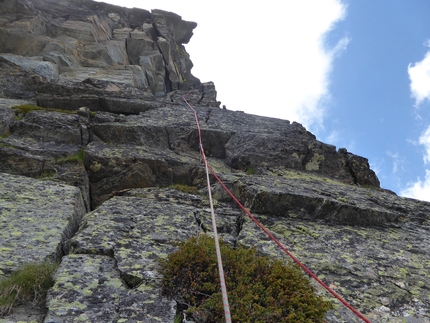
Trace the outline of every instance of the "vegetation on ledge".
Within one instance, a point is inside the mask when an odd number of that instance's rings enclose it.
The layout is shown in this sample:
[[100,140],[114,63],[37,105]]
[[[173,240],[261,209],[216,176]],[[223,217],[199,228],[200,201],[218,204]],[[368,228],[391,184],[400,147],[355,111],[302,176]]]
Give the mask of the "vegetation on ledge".
[[197,195],[201,195],[200,191],[194,186],[191,186],[183,184],[173,184],[168,187],[172,189],[173,189],[186,193]]
[[[232,249],[220,240],[220,245],[225,273],[232,320],[236,322],[263,322],[267,323],[302,322],[324,322],[324,318],[327,311],[332,308],[332,304],[316,294],[309,280],[295,264],[290,263],[286,264],[281,261],[258,255],[255,248],[249,249],[244,248]],[[180,244],[180,249],[161,261],[160,265],[163,276],[162,282],[164,295],[177,301],[179,311],[185,310],[188,317],[198,323],[203,322],[209,323],[222,321],[224,316],[219,280],[214,242],[212,237],[203,235],[197,238],[193,237],[187,241]]]
[[48,290],[54,284],[53,276],[58,266],[56,263],[44,262],[42,263],[34,263],[24,265],[9,277],[0,280],[0,316],[10,313],[14,306],[20,304],[27,302],[34,302],[38,303],[44,301]]
[[[15,114],[18,119],[21,118],[31,111],[40,110],[55,112],[57,112],[69,114],[76,114],[78,110],[70,110],[56,109],[46,108],[29,104],[22,104],[24,105],[20,105],[12,107],[15,112]],[[96,112],[92,111],[91,110],[90,115],[91,117],[95,116]]]
[[70,162],[75,162],[81,164],[85,163],[84,162],[85,153],[85,149],[81,149],[78,153],[61,158],[56,161],[60,164]]

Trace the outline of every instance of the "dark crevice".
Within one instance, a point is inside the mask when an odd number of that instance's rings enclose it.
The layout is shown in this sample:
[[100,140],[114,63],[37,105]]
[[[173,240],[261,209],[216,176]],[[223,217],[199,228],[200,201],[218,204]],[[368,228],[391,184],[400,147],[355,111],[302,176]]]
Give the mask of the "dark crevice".
[[143,282],[143,279],[130,274],[124,273],[119,270],[118,270],[120,273],[120,277],[121,279],[124,283],[127,288],[132,289],[139,287]]
[[200,104],[203,100],[205,96],[204,86],[202,85],[200,85],[201,96],[199,100],[198,99],[197,104]]
[[164,127],[164,129],[166,134],[167,142],[169,150],[173,150],[172,148],[170,136],[169,132],[167,128],[168,127]]
[[307,151],[305,156],[302,161],[302,165],[304,169],[306,169],[306,165],[311,159],[313,155],[313,151],[307,147],[306,148]]
[[350,158],[349,158],[350,156],[349,155],[347,161],[346,166],[353,180],[354,184],[358,185],[358,180],[356,175],[352,167],[351,168]]
[[233,248],[237,248],[237,246],[240,234],[243,229],[243,225],[245,222],[245,216],[244,218],[243,214],[239,214],[236,218],[235,223],[232,229],[231,235],[233,236]]

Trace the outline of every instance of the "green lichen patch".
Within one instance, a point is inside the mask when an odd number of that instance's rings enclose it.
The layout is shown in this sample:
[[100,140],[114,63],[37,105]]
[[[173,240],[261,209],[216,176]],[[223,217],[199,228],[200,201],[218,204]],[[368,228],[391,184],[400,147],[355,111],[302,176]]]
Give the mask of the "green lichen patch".
[[[360,311],[377,321],[382,317],[386,316],[387,320],[382,322],[390,322],[403,316],[404,311],[414,308],[413,316],[420,320],[428,316],[425,301],[430,295],[428,290],[424,286],[430,283],[420,266],[425,263],[430,256],[428,252],[419,247],[422,243],[422,239],[426,234],[422,229],[415,227],[416,232],[405,231],[400,228],[367,228],[333,225],[328,225],[318,221],[299,221],[295,219],[281,219],[273,217],[261,219],[266,226],[281,242],[292,253],[338,293]],[[265,237],[255,230],[254,234],[246,223],[243,230],[248,233],[240,242],[246,246],[257,246],[261,252],[283,258],[287,256],[272,248],[264,241]],[[404,240],[411,241],[410,247],[405,246]],[[329,322],[339,322],[337,318]],[[338,315],[335,310],[331,315]],[[337,312],[341,306],[338,302]],[[384,311],[384,315],[380,312],[380,308]],[[309,235],[310,231],[315,234]]]
[[62,254],[61,244],[75,232],[84,213],[85,209],[79,189],[71,186],[49,181],[43,181],[21,176],[0,173],[0,222],[0,245],[2,249],[0,253],[0,271],[4,272],[6,276],[10,273],[16,271],[21,264],[28,262],[40,262],[47,258],[58,259]]
[[[254,248],[248,249],[244,248],[232,249],[221,241],[220,245],[224,269],[227,274],[226,282],[231,308],[232,321],[239,322],[324,322],[325,313],[331,308],[331,303],[318,296],[309,281],[295,265],[285,263],[279,260],[272,260],[268,257],[258,256]],[[181,306],[189,306],[187,313],[197,322],[218,322],[223,319],[224,314],[222,304],[214,242],[212,237],[204,235],[181,243],[179,250],[170,255],[167,259],[161,261],[161,272],[163,276],[163,293],[167,296],[176,299]]]
[[143,284],[133,289],[129,289],[121,278],[121,274],[116,266],[116,260],[110,256],[92,255],[73,255],[65,256],[55,276],[55,284],[49,292],[47,300],[48,313],[44,322],[130,322],[172,322],[174,317],[173,302],[161,297],[157,286]]
[[156,281],[159,277],[156,268],[156,259],[166,256],[175,249],[173,242],[188,238],[192,233],[191,228],[197,229],[193,215],[196,208],[189,205],[175,205],[174,210],[170,208],[169,200],[163,201],[122,196],[118,196],[109,200],[94,211],[86,215],[83,220],[84,224],[79,232],[70,242],[71,253],[109,255],[114,256],[118,263],[118,267],[125,282],[131,287],[137,286],[144,281]]
[[15,305],[17,305],[28,302],[35,302],[39,303],[44,301],[49,288],[53,285],[53,275],[58,266],[56,263],[43,262],[41,263],[36,263],[26,264],[21,267],[9,277],[0,280],[0,316],[5,315],[10,313]]

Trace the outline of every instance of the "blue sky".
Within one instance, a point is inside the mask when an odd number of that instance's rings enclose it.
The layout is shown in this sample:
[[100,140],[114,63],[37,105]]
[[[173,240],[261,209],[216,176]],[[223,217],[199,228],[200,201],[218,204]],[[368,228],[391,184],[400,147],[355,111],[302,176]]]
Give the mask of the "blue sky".
[[228,109],[300,122],[316,135],[319,140],[368,158],[372,169],[376,171],[383,187],[402,195],[430,201],[430,18],[430,0],[395,0],[385,1],[363,0],[297,0],[285,1],[271,0],[250,2],[245,6],[238,2],[223,0],[212,2],[197,0],[120,0],[104,0],[118,5],[151,9],[157,8],[174,12],[198,24],[193,37],[186,47],[194,64],[193,74],[203,81],[214,81],[218,92],[218,98]]
[[[430,21],[428,17],[430,10],[430,2],[414,0],[410,1],[381,1],[362,0],[347,2],[347,15],[326,38],[328,47],[340,37],[349,37],[347,49],[334,61],[330,79],[329,92],[332,99],[329,105],[328,117],[324,123],[326,131],[321,133],[323,137],[332,132],[331,140],[339,145],[349,147],[350,151],[369,158],[372,167],[378,174],[382,187],[390,189],[402,194],[430,200],[430,188],[415,186],[415,190],[404,191],[420,181],[424,186],[426,177],[426,166],[423,159],[428,153],[423,145],[419,144],[420,138],[429,125],[430,120],[428,99],[420,100],[418,92],[414,98],[411,88],[411,78],[409,71],[419,68],[429,49],[427,45],[430,34]],[[425,79],[419,81],[424,97],[429,97],[424,91],[430,91],[430,81]]]

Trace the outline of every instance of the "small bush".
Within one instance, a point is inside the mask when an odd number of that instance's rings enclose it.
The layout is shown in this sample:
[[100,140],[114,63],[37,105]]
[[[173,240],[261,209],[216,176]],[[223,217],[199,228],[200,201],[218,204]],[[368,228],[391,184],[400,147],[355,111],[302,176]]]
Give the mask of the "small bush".
[[42,263],[28,264],[23,266],[14,273],[10,277],[0,280],[0,316],[5,315],[11,312],[13,306],[16,305],[27,302],[40,302],[45,299],[48,289],[54,285],[53,275],[59,265],[48,262],[44,262]]
[[[220,240],[220,245],[225,273],[231,313],[233,322],[247,322],[276,323],[293,322],[297,323],[306,322],[324,322],[324,318],[327,311],[332,308],[332,304],[316,294],[309,280],[301,271],[299,267],[291,263],[285,264],[279,260],[272,260],[267,257],[257,255],[256,248],[248,249],[244,248],[232,249]],[[202,322],[209,323],[222,321],[224,316],[220,289],[215,247],[212,237],[203,235],[197,238],[194,237],[187,241],[180,244],[180,249],[160,262],[161,272],[164,276],[162,282],[164,295],[174,299],[178,302],[178,309],[186,309],[189,316],[196,322]]]

